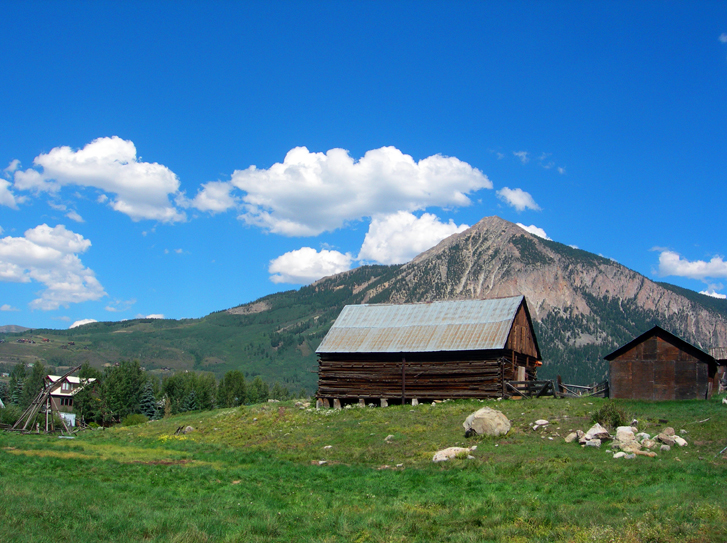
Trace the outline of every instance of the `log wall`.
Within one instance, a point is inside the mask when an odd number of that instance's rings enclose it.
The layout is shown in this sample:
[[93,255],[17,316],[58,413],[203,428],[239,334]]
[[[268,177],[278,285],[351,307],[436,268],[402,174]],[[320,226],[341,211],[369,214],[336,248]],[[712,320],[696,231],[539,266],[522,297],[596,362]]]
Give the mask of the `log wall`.
[[[517,366],[511,353],[499,351],[488,356],[464,358],[463,353],[432,353],[427,356],[420,353],[413,354],[323,355],[319,361],[319,382],[318,397],[322,399],[357,400],[361,398],[378,400],[382,398],[394,402],[412,400],[438,400],[450,398],[483,398],[498,397],[503,394],[504,381],[515,380],[517,376]],[[535,365],[527,371],[528,378],[535,375]]]

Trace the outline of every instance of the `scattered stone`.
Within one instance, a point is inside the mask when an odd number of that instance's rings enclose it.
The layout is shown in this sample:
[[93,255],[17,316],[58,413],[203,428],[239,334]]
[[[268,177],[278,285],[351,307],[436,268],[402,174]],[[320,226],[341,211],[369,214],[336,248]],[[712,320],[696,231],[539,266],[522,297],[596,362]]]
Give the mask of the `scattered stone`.
[[499,411],[486,407],[484,407],[469,415],[464,422],[465,436],[469,437],[473,433],[478,435],[497,436],[507,434],[511,427],[511,423],[505,415]]
[[384,441],[388,443],[389,442],[396,436],[392,435],[387,435]]
[[671,427],[666,427],[663,431],[662,433],[668,436],[674,436],[675,434],[675,432],[673,428]]
[[644,432],[640,432],[635,435],[636,439],[640,442],[642,442],[645,440],[649,440],[651,436],[649,434]]
[[253,422],[258,422],[256,421],[258,420],[256,416],[254,419],[253,417]]
[[682,461],[678,458],[675,458],[675,461],[680,462]]
[[633,454],[625,454],[624,458],[627,459],[633,459],[637,456],[636,455],[632,453]]
[[469,455],[468,454],[467,459],[471,460],[475,459],[475,457],[471,455]]
[[683,429],[681,429],[680,432],[680,434],[686,434],[688,433],[687,430]]
[[414,406],[418,406],[419,404],[418,400],[417,398],[413,398],[411,402],[411,405]]
[[387,399],[383,398],[380,399],[380,404],[382,408],[387,407],[388,407],[388,403]]
[[633,454],[638,455],[650,457],[655,457],[658,455],[655,453],[650,451],[646,451],[638,450],[633,452]]
[[653,448],[658,443],[654,440],[650,439],[646,439],[641,443],[643,447],[649,449]]
[[638,421],[637,419],[633,419],[631,422],[631,426],[633,427],[637,427],[638,425]]
[[621,458],[626,456],[626,453],[624,452],[618,452],[614,454],[613,457],[615,459]]
[[616,433],[616,438],[618,441],[623,443],[635,441],[635,436],[632,428],[630,427],[622,426],[617,428]]
[[268,403],[278,403],[279,401],[280,400],[274,399],[268,399]]
[[400,463],[395,465],[397,466],[395,467],[399,468],[403,467],[403,463]]
[[332,447],[332,445],[327,445],[322,448],[324,449],[331,449]]
[[660,451],[665,452],[670,450],[672,448],[668,445],[662,444],[660,447]]
[[456,457],[461,454],[470,454],[471,448],[454,447],[450,447],[439,451],[434,454],[432,462],[438,462],[447,461],[451,459]]
[[662,432],[657,436],[657,440],[664,444],[669,445],[674,445],[675,441],[673,435],[669,435]]
[[602,426],[596,422],[588,431],[584,436],[586,440],[598,439],[602,440],[611,438],[611,436],[607,430]]
[[539,427],[538,425],[534,425],[532,428],[534,431],[538,429]]
[[536,425],[541,426],[549,424],[549,421],[544,419],[539,419],[535,421],[535,423]]
[[327,461],[325,460],[319,460],[318,463],[318,465],[323,465],[327,464]]
[[196,430],[191,426],[186,426],[183,431],[184,434],[189,434]]
[[333,400],[333,408],[336,409],[341,409],[341,403],[339,399],[337,398]]
[[570,443],[574,441],[578,438],[578,434],[575,432],[573,432],[569,434],[564,438],[566,443]]
[[601,445],[601,440],[597,438],[595,438],[590,440],[586,441],[585,445],[587,446],[594,447],[600,447]]
[[683,447],[687,445],[688,444],[686,440],[679,436],[675,436],[674,439],[675,443],[681,447]]
[[642,445],[637,442],[633,441],[634,442],[624,443],[619,446],[621,450],[627,453],[636,453],[636,452],[641,450]]

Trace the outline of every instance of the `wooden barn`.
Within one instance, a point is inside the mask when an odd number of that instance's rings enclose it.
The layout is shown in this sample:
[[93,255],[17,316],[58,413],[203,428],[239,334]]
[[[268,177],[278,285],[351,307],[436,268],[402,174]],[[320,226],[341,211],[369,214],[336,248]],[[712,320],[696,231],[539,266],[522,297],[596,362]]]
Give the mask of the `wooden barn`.
[[450,398],[486,398],[506,395],[506,381],[535,380],[541,357],[525,297],[518,296],[498,299],[431,302],[433,303],[350,305],[345,307],[316,351],[319,358],[319,379],[318,398],[326,402],[381,401],[404,403],[408,400],[438,400]]
[[663,329],[656,326],[605,357],[610,364],[610,398],[618,398],[651,400],[708,399],[717,387],[717,363],[713,357]]

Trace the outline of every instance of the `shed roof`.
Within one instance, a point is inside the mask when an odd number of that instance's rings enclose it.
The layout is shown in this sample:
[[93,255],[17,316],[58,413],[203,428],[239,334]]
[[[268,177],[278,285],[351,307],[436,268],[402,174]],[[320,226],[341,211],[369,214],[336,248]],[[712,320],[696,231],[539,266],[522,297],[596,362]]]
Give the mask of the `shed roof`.
[[339,316],[318,348],[316,353],[430,352],[504,349],[517,312],[525,300],[523,296],[497,299],[449,301],[408,304],[369,304],[345,306]]
[[609,361],[613,360],[631,349],[635,346],[643,342],[653,336],[659,337],[693,356],[701,361],[714,364],[715,362],[714,358],[700,349],[696,347],[658,326],[654,326],[653,328],[642,334],[628,343],[604,357],[605,360]]

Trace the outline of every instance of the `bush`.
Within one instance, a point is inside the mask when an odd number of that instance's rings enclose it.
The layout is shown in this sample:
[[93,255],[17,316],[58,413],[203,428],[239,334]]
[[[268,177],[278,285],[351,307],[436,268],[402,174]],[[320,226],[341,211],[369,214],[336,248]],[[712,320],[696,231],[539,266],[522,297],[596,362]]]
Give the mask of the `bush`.
[[627,425],[631,419],[623,409],[615,405],[612,401],[608,401],[592,415],[592,422],[601,424],[603,426],[612,430],[618,427]]
[[22,414],[21,410],[18,406],[10,404],[12,405],[6,405],[5,409],[0,409],[0,423],[9,425],[13,425],[18,419]]
[[142,414],[132,414],[125,417],[122,421],[122,426],[131,426],[141,424],[148,422],[148,417]]

